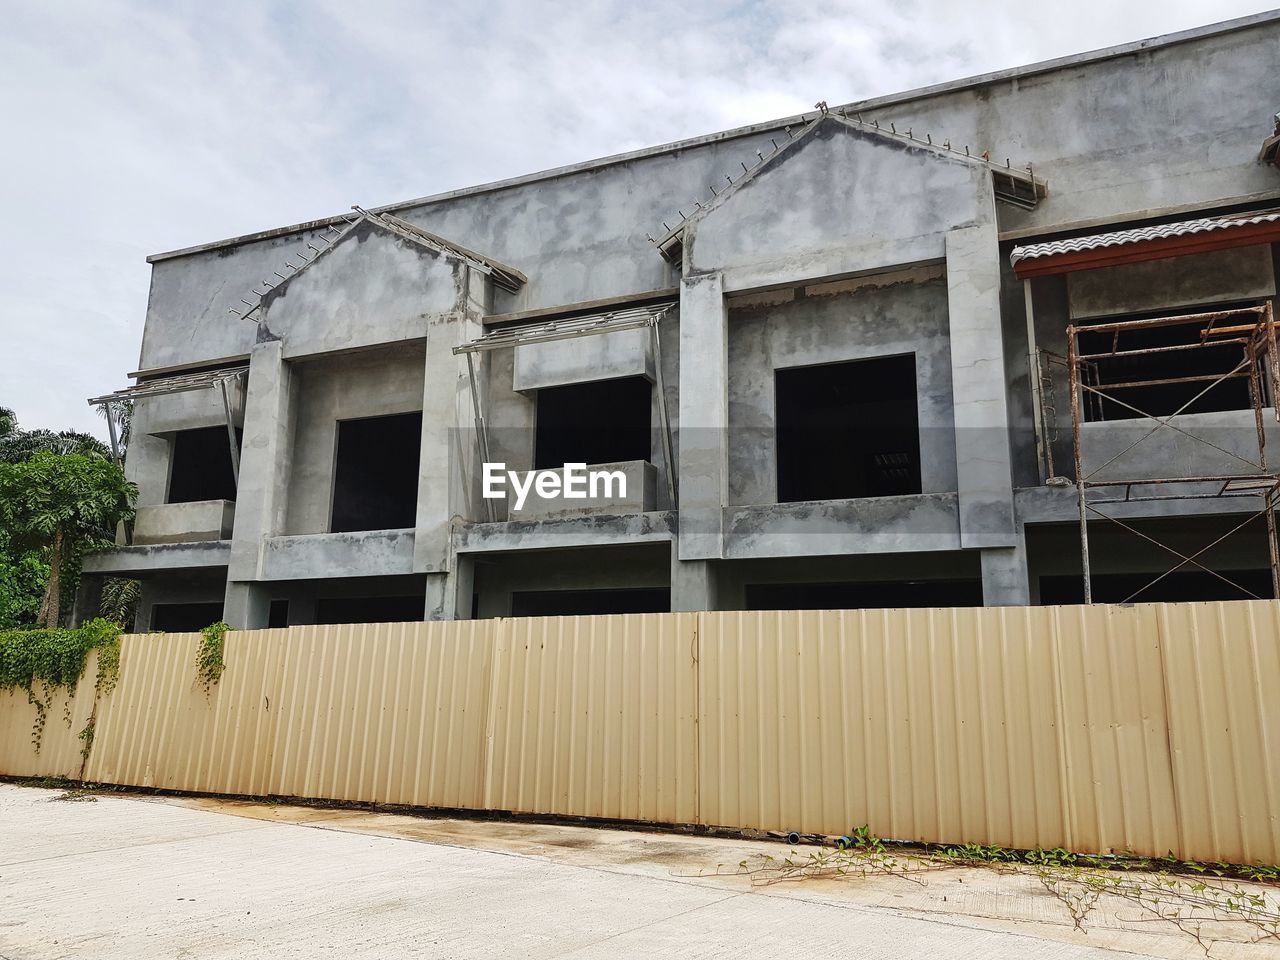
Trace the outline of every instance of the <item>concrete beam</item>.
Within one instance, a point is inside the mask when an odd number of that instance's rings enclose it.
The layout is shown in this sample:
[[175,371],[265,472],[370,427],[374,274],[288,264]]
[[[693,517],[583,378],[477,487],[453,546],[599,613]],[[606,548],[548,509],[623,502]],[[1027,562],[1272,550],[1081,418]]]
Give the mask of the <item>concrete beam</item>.
[[97,553],[85,554],[82,563],[82,573],[118,576],[146,576],[153,573],[228,567],[231,553],[231,540],[120,547]]
[[413,573],[414,530],[368,531],[298,536],[269,537],[264,540],[262,579],[271,581],[409,575]]
[[599,546],[624,545],[648,542],[662,542],[674,539],[676,520],[675,513],[660,511],[622,516],[607,516],[584,515],[537,521],[516,521],[482,524],[468,524],[459,529],[456,539],[457,555]]

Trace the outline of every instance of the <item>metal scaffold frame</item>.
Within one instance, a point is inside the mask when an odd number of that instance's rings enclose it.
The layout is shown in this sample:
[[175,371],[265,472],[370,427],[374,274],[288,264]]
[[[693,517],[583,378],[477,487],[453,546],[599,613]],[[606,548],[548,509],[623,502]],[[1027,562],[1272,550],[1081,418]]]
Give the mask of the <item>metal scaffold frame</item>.
[[[1269,405],[1280,421],[1280,360],[1273,304],[1269,301],[1257,306],[1219,311],[1067,327],[1067,352],[1074,458],[1085,603],[1093,603],[1090,569],[1089,522],[1091,515],[1113,523],[1174,556],[1178,562],[1124,599],[1128,603],[1168,576],[1190,565],[1231,585],[1248,597],[1257,598],[1252,591],[1200,561],[1204,554],[1261,517],[1265,519],[1273,595],[1280,597],[1280,547],[1277,540],[1276,508],[1280,503],[1280,469],[1268,464],[1264,412]],[[1207,545],[1188,555],[1101,508],[1108,505],[1147,502],[1261,497],[1261,507]],[[1173,431],[1205,445],[1243,464],[1248,472],[1158,477],[1101,476],[1102,472],[1161,431]],[[1247,379],[1256,432],[1257,461],[1227,449],[1178,425],[1174,420],[1220,384],[1236,379]],[[1241,360],[1225,372],[1169,377],[1156,375],[1103,384],[1097,370],[1100,361],[1230,346],[1239,347]],[[1153,427],[1085,474],[1082,437],[1086,401],[1116,403]],[[1202,388],[1170,415],[1153,415],[1115,394],[1138,388],[1176,384],[1203,384]],[[1126,333],[1182,325],[1200,325],[1194,342],[1160,346],[1131,347],[1122,344]],[[1082,348],[1080,337],[1111,333],[1111,350],[1089,353]],[[1155,486],[1155,494],[1134,496],[1134,490]],[[1105,489],[1119,492],[1090,498],[1089,491]],[[1194,493],[1181,485],[1194,485]]]

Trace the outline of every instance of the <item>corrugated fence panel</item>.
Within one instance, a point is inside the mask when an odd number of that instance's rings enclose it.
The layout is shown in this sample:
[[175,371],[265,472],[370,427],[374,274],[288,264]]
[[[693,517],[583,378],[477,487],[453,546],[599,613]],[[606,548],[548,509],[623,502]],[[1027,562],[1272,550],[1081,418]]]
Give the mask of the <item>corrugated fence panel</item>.
[[499,620],[493,673],[489,735],[491,755],[485,805],[490,809],[663,822],[693,822],[697,820],[696,763],[696,614],[658,614]]
[[[1186,858],[1277,862],[1280,853],[1280,602],[1263,601],[1103,607],[738,612],[307,627],[228,633],[223,678],[207,692],[196,682],[197,633],[123,637],[118,686],[98,703],[94,746],[83,775],[88,780],[186,791],[291,796],[839,834],[865,823],[878,835],[901,839],[1177,855]],[[0,776],[81,775],[80,733],[93,709],[96,662],[92,657],[65,719],[64,700],[54,698],[38,755],[30,743],[35,710],[21,693],[0,694]]]
[[104,740],[96,745],[87,776],[94,780],[169,789],[255,795],[267,794],[438,806],[482,806],[486,699],[493,630],[491,623],[358,625],[230,632],[225,639],[225,672],[208,694],[194,681],[198,635],[151,635],[126,638],[122,648],[121,678],[116,692],[100,708],[99,730]]
[[[83,744],[79,737],[92,711],[97,670],[97,654],[90,652],[82,678],[71,698],[58,692],[48,706],[38,754],[33,743],[33,732],[38,713],[23,690],[0,692],[0,774],[21,777],[58,777],[79,778],[81,774]],[[38,683],[34,692],[43,701],[44,692]]]
[[1280,863],[1280,605],[1270,600],[1153,606],[1151,614],[1159,619],[1169,710],[1170,739],[1180,827],[1177,849],[1182,856],[1245,862]]
[[1111,606],[1039,608],[1052,624],[1056,650],[1064,761],[1063,781],[1067,784],[1070,828],[1061,845],[1095,851],[1162,855],[1177,846],[1175,802],[1167,735],[1167,717],[1155,608],[1147,604],[1130,607]]
[[86,773],[94,781],[167,789],[242,794],[263,794],[269,769],[272,714],[266,707],[269,686],[278,670],[279,647],[270,637],[283,631],[229,632],[224,645],[225,669],[219,682],[207,693],[196,679],[196,660],[200,634],[149,634],[122,638],[120,677],[116,690],[99,707],[98,736]]
[[282,640],[282,664],[275,696],[279,705],[272,747],[274,774],[269,793],[426,806],[481,808],[483,804],[487,695],[491,665],[494,625],[493,621],[447,623],[406,623],[332,626],[290,631]]
[[866,823],[879,835],[908,840],[972,841],[1031,847],[1062,835],[1050,645],[1026,630],[1027,611],[995,609],[716,613],[699,615],[700,649],[699,714],[701,819],[708,824],[840,834]]

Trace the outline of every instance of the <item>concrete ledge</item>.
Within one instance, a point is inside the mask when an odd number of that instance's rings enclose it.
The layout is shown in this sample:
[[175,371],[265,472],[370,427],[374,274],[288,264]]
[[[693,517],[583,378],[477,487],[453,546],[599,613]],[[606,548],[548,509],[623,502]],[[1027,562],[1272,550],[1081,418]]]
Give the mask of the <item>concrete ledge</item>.
[[404,575],[413,574],[414,529],[405,529],[265,538],[264,542],[262,580],[292,580]]
[[[1257,473],[1258,447],[1256,422],[1251,409],[1177,415],[1168,420],[1169,426],[1159,428],[1155,421],[1145,418],[1084,423],[1081,430],[1083,463],[1086,475],[1096,472],[1095,480],[1147,479],[1188,476],[1231,475]],[[1268,448],[1273,451],[1280,442],[1280,426],[1269,409],[1264,414],[1264,434]]]
[[724,558],[731,559],[949,551],[961,549],[958,498],[956,492],[905,496],[730,507],[726,509]]
[[135,545],[146,545],[227,540],[231,538],[236,502],[227,500],[200,501],[143,506],[137,509],[133,539]]
[[663,511],[619,516],[588,515],[538,521],[525,520],[480,524],[469,524],[460,528],[455,535],[455,550],[459,553],[503,552],[585,546],[622,545],[638,543],[671,541],[675,536],[676,514]]
[[227,567],[230,558],[231,544],[229,540],[186,543],[139,545],[86,554],[83,559],[82,573],[118,576],[145,576],[149,573]]
[[[606,471],[621,473],[625,479],[626,496],[615,495],[581,499],[544,498],[537,495],[536,490],[530,489],[522,510],[516,511],[514,493],[509,493],[507,499],[509,518],[514,521],[538,521],[573,516],[588,515],[621,516],[651,512],[656,509],[656,468],[648,461],[637,460],[586,466],[587,472]],[[564,470],[529,471],[521,475],[521,483],[525,482],[530,473],[555,473],[560,475],[562,484]]]
[[[1101,507],[1108,515],[1121,519],[1152,519],[1175,520],[1179,518],[1254,513],[1261,509],[1262,502],[1260,497],[1233,497],[1195,500],[1170,500],[1142,503],[1138,502],[1107,504]],[[1029,525],[1042,524],[1079,523],[1076,487],[1021,487],[1015,491],[1015,511],[1020,523]],[[1090,499],[1123,495],[1123,488],[1095,488],[1090,493]],[[1095,523],[1107,522],[1091,513],[1091,530]],[[1135,495],[1143,495],[1140,488],[1135,488]],[[1148,491],[1155,491],[1156,487],[1147,487]],[[1215,484],[1214,489],[1220,488],[1222,484]]]

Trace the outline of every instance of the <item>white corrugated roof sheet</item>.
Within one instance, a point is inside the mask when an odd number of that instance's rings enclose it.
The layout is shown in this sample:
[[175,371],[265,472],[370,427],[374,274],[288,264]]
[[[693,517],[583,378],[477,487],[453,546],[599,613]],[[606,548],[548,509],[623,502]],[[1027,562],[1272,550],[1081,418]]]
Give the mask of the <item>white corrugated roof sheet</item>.
[[1089,250],[1120,246],[1164,238],[1234,229],[1257,224],[1280,221],[1280,209],[1259,212],[1211,217],[1052,241],[1015,247],[1010,256],[1010,262],[1015,265],[1027,260]]

